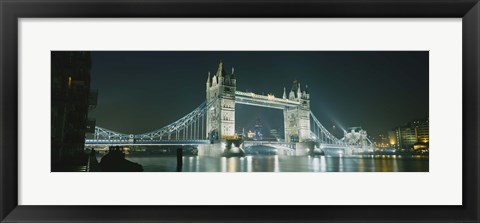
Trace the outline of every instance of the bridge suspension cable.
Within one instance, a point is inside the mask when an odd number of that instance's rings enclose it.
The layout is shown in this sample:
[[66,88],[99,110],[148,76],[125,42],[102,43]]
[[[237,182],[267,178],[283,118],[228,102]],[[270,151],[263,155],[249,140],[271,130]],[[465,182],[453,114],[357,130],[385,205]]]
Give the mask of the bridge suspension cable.
[[95,128],[94,139],[125,139],[125,140],[129,138],[129,136],[130,135],[117,132],[110,130],[97,126]]
[[312,135],[315,141],[326,144],[332,144],[343,145],[344,143],[340,140],[337,138],[326,129],[315,116],[312,111],[310,113],[314,125],[313,126],[313,131],[311,131],[311,135]]
[[208,138],[206,131],[206,115],[209,109],[213,108],[213,107],[219,99],[218,98],[209,102],[204,102],[191,112],[174,122],[161,128],[150,132],[139,134],[124,134],[96,126],[95,128],[94,139],[105,139],[126,140],[131,139],[140,140],[204,140]]

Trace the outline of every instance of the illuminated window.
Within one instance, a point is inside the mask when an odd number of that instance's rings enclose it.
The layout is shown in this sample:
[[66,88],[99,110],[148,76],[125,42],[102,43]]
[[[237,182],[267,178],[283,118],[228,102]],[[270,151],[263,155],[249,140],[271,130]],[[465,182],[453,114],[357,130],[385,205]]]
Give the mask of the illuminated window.
[[68,78],[68,87],[71,88],[72,78],[70,75]]

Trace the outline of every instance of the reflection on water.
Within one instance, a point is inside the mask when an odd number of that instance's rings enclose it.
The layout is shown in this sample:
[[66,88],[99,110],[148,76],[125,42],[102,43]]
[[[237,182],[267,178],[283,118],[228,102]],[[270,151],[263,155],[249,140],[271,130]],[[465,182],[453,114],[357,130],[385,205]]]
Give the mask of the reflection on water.
[[[190,156],[183,157],[183,166],[182,171],[187,172],[429,172],[429,162],[427,157],[415,156],[398,156],[400,155],[380,156],[336,157],[314,156],[289,156],[267,155],[252,155],[254,156],[236,157],[227,158],[223,157]],[[143,165],[144,171],[155,172],[176,172],[176,157],[162,157],[158,156],[138,157],[127,155],[127,159]]]

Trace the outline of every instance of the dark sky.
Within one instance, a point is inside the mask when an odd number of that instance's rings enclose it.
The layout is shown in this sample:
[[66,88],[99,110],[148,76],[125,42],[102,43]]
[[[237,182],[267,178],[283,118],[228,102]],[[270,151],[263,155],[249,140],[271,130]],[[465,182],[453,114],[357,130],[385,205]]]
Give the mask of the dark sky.
[[[160,128],[178,119],[193,110],[205,100],[205,85],[208,70],[215,74],[220,59],[224,61],[225,70],[230,74],[231,66],[235,67],[237,82],[237,90],[259,93],[272,93],[278,97],[282,96],[284,86],[289,91],[293,80],[297,78],[303,89],[307,83],[311,94],[311,109],[320,121],[330,130],[334,124],[341,127],[361,126],[371,135],[386,131],[415,119],[428,117],[429,61],[428,51],[404,52],[348,52],[308,51],[229,51],[219,52],[197,51],[123,52],[119,51],[99,52],[92,52],[92,88],[99,89],[98,107],[89,114],[97,119],[97,125],[105,128],[124,133],[142,133]],[[237,129],[252,127],[256,119],[261,119],[265,129],[275,128],[283,132],[283,113],[279,110],[242,105],[237,105],[236,121]]]

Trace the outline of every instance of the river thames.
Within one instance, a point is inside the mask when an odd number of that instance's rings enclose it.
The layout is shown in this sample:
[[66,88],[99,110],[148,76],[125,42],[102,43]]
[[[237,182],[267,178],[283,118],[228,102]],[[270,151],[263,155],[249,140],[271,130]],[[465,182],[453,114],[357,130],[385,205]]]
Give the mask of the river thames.
[[[412,155],[373,155],[359,156],[337,157],[313,156],[289,156],[267,155],[248,155],[244,157],[228,157],[188,156],[183,156],[182,172],[429,172],[429,161],[428,156]],[[176,172],[177,162],[176,157],[154,156],[139,156],[127,155],[126,158],[131,161],[141,164],[145,172]]]

